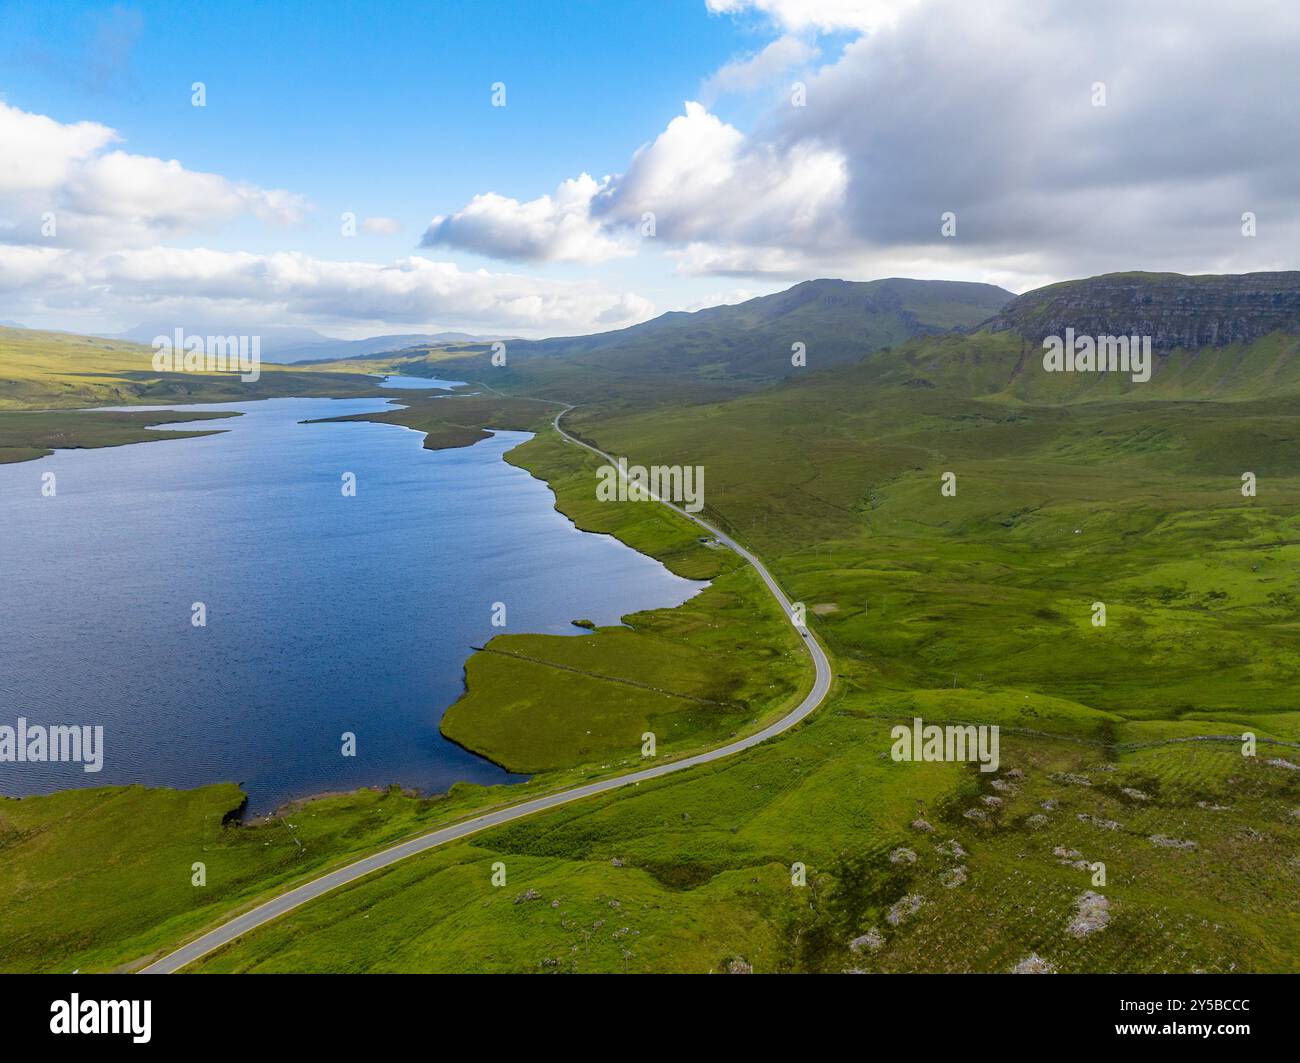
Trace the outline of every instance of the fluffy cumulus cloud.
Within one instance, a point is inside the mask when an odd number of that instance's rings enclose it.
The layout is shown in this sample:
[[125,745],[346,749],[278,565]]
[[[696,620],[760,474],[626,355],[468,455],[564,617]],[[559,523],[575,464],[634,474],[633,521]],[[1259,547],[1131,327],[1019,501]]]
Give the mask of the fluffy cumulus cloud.
[[[1061,0],[1029,7],[1009,0],[972,4],[939,0],[908,10],[896,23],[855,40],[808,84],[808,107],[779,116],[771,136],[788,151],[812,138],[843,153],[850,176],[844,222],[866,257],[933,258],[964,264],[975,260],[1060,276],[1134,267],[1187,269],[1258,268],[1285,261],[1300,224],[1292,183],[1279,178],[1300,163],[1300,115],[1289,103],[1300,89],[1300,68],[1285,59],[1300,47],[1300,10],[1247,1],[1228,11],[1202,0],[1081,6]],[[1267,220],[1254,240],[1241,236],[1241,215],[1248,210]],[[948,210],[957,216],[957,236],[941,237],[940,215]]]
[[[187,169],[178,162],[124,152],[113,129],[93,122],[65,123],[0,103],[0,293],[5,316],[104,330],[108,320],[123,328],[142,318],[169,314],[178,318],[276,324],[296,323],[382,329],[392,325],[477,328],[533,335],[624,327],[653,315],[653,304],[636,294],[611,292],[595,281],[547,280],[511,273],[464,269],[416,255],[396,262],[333,261],[293,252],[262,254],[164,246],[162,241],[209,230],[247,215],[277,225],[299,221],[308,207],[303,197]],[[449,231],[498,232],[516,257],[597,261],[623,251],[586,216],[600,185],[585,175],[562,186],[555,196],[522,205],[487,198],[448,223]],[[398,221],[380,216],[366,218],[361,228],[371,235],[391,236],[402,229]]]
[[691,101],[655,140],[639,149],[623,175],[597,182],[585,174],[561,187],[560,193],[524,203],[489,194],[476,197],[462,212],[434,219],[425,236],[425,244],[444,244],[500,258],[533,261],[601,261],[635,251],[635,242],[648,234],[673,246],[699,242],[808,248],[836,241],[849,176],[841,153],[811,139],[784,146],[750,138],[697,103]]
[[635,250],[627,233],[608,232],[591,215],[592,200],[608,187],[608,179],[600,183],[584,172],[577,178],[563,182],[552,195],[544,195],[524,203],[492,192],[475,196],[468,205],[454,214],[434,217],[421,240],[423,247],[450,246],[500,258],[538,262],[574,262],[592,264],[633,254]]
[[184,168],[179,162],[132,154],[113,147],[120,139],[113,129],[91,121],[66,124],[0,102],[0,156],[6,161],[0,169],[0,242],[90,247],[142,246],[220,224],[247,214],[278,225],[300,221],[308,206],[302,197]]
[[[798,75],[807,84],[804,107],[783,98],[745,133],[695,102],[635,154],[622,174],[577,187],[584,245],[627,236],[647,213],[655,215],[657,243],[684,272],[798,278],[814,274],[943,276],[991,280],[1021,289],[1050,279],[1135,267],[1195,271],[1287,268],[1300,235],[1300,207],[1293,188],[1300,152],[1300,65],[1300,8],[1243,0],[1229,10],[1209,0],[1154,0],[1146,4],[948,0],[706,0],[716,14],[765,17],[776,37],[768,49],[726,65],[704,84],[710,95],[754,91],[765,78],[777,87],[810,58],[814,41],[841,42],[830,61]],[[497,225],[478,234],[464,229],[459,245],[503,258],[547,260],[558,226],[522,225],[523,236],[509,232],[510,215],[496,210]],[[1242,236],[1242,214],[1257,218],[1257,236]],[[947,211],[956,217],[956,235],[945,236],[940,226]]]
[[195,248],[133,248],[109,253],[63,248],[0,245],[0,289],[16,316],[60,315],[89,321],[104,313],[140,317],[211,321],[227,317],[241,322],[274,324],[367,325],[404,324],[426,326],[449,321],[468,327],[536,334],[624,327],[652,315],[653,305],[637,295],[610,293],[594,282],[541,280],[512,274],[462,270],[454,264],[413,256],[389,264],[325,260],[299,253],[256,254]]

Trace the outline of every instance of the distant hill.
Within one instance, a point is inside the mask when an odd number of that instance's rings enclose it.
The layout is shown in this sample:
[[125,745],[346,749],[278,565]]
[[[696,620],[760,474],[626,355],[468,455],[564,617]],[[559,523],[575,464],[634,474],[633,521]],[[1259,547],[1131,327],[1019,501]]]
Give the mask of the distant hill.
[[403,334],[383,335],[352,341],[323,338],[317,341],[279,347],[274,354],[278,360],[287,364],[305,364],[311,362],[345,361],[373,357],[415,347],[469,343],[484,344],[511,337],[483,336],[453,331],[430,334]]
[[49,409],[152,403],[243,401],[251,399],[287,396],[345,396],[378,394],[374,375],[326,373],[289,368],[263,361],[260,380],[244,383],[238,375],[154,371],[152,348],[143,344],[64,332],[17,329],[0,326],[0,410]]
[[[824,279],[802,282],[781,293],[693,312],[672,312],[629,328],[586,336],[510,342],[508,349],[509,372],[497,376],[504,383],[579,397],[592,394],[605,385],[622,390],[630,380],[676,390],[683,397],[705,398],[775,381],[792,373],[792,345],[803,343],[810,369],[854,362],[876,350],[919,336],[979,325],[1000,310],[1014,295],[994,285],[963,282],[892,279],[864,282]],[[437,351],[436,372],[449,376],[481,374],[487,364],[488,347],[468,344],[464,349]]]
[[[489,343],[499,338],[452,331],[429,334],[387,334],[356,340],[332,339],[310,328],[287,326],[263,326],[236,322],[200,323],[181,323],[187,333],[260,336],[262,357],[282,363],[341,361],[396,351],[407,347],[467,343]],[[172,322],[144,322],[120,334],[103,338],[149,345],[156,336],[172,334],[178,325]]]

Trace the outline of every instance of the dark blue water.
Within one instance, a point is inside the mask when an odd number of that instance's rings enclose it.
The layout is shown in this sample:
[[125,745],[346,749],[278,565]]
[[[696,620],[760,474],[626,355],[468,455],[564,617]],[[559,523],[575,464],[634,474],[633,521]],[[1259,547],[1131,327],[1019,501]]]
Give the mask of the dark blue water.
[[[39,461],[0,466],[0,723],[104,725],[105,768],[93,775],[74,764],[0,764],[0,794],[23,795],[70,787],[131,783],[187,787],[226,780],[244,783],[253,811],[268,810],[295,796],[393,783],[438,792],[457,780],[491,783],[516,778],[442,739],[436,725],[463,688],[463,664],[471,649],[502,630],[491,625],[493,602],[505,602],[508,630],[580,635],[569,621],[585,616],[606,625],[635,610],[676,605],[700,589],[609,537],[582,533],[554,509],[551,489],[501,458],[528,435],[506,431],[467,449],[424,451],[420,432],[369,423],[300,424],[306,419],[383,409],[385,400],[281,399],[189,409],[234,409],[243,417],[185,427],[227,428],[221,435],[61,453]],[[41,474],[56,473],[56,497],[41,497]],[[356,734],[357,756],[341,756],[341,734]],[[206,603],[207,627],[191,625],[194,602]],[[341,475],[356,473],[356,497],[343,497]]]

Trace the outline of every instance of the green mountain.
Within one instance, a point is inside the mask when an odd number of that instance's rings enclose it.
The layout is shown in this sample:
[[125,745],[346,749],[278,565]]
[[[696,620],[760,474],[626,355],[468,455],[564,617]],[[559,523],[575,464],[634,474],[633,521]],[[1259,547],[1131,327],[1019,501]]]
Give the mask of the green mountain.
[[[574,397],[593,397],[602,391],[640,390],[648,384],[672,388],[680,397],[713,398],[773,382],[794,372],[792,345],[803,343],[808,367],[819,368],[855,362],[872,352],[917,336],[976,326],[998,312],[1013,296],[1003,289],[987,284],[893,278],[868,282],[822,279],[800,283],[786,291],[736,304],[692,312],[674,312],[622,330],[586,336],[509,342],[507,371],[493,371],[493,380],[532,391]],[[447,376],[481,374],[487,368],[491,347],[479,344],[437,352],[436,372]]]
[[[1114,274],[1051,285],[1016,297],[978,331],[918,339],[870,359],[862,371],[876,387],[940,390],[951,396],[1000,397],[1022,402],[1051,404],[1098,401],[1197,400],[1235,401],[1300,395],[1300,271],[1216,276],[1139,273]],[[1078,336],[1150,336],[1152,354],[1151,379],[1138,383],[1129,372],[1046,372],[1043,361],[1045,337],[1064,335],[1069,328]]]
[[1276,331],[1300,333],[1300,271],[1224,275],[1195,275],[1137,272],[1111,274],[1050,285],[1022,295],[1006,305],[988,327],[994,330],[1010,329],[1036,342],[1072,327],[1078,334],[1113,335],[1132,333],[1152,337],[1152,346],[1159,350],[1194,349],[1249,343]]

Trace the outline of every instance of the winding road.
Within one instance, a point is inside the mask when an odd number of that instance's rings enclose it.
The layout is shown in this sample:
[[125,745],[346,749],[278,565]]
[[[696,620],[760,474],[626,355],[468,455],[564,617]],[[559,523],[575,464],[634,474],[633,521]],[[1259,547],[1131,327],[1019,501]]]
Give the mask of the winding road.
[[[142,974],[174,973],[198,959],[314,899],[404,859],[488,829],[579,800],[719,760],[755,746],[791,728],[815,710],[826,698],[831,684],[831,671],[827,655],[813,633],[804,626],[795,626],[816,668],[814,683],[805,698],[787,715],[757,732],[710,751],[524,801],[424,834],[308,881],[236,917],[140,970]],[[667,500],[651,495],[654,499],[686,517],[736,553],[755,569],[787,617],[792,616],[792,605],[763,564],[754,555],[717,528]],[[580,446],[617,467],[617,459],[567,433],[559,422],[574,407],[566,406],[556,416],[552,424],[566,442]]]

